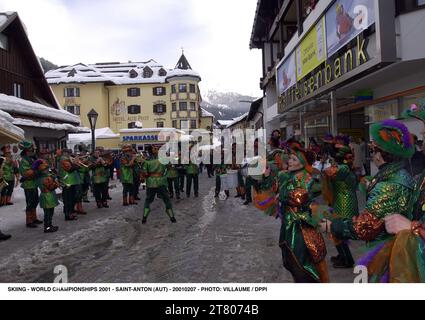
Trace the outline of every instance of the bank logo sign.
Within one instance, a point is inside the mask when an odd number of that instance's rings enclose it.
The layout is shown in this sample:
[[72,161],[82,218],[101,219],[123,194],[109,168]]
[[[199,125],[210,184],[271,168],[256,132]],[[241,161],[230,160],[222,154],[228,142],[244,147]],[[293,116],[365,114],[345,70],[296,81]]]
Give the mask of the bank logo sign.
[[[368,61],[367,46],[367,40],[361,37],[361,33],[375,23],[375,0],[337,0],[300,43],[294,51],[286,57],[278,67],[276,74],[278,86],[280,113],[287,106],[314,93],[315,91],[337,79]],[[347,44],[352,42],[357,37],[356,42],[344,52],[340,52]]]
[[157,135],[142,135],[140,136],[123,136],[123,142],[134,142],[159,141],[159,136]]

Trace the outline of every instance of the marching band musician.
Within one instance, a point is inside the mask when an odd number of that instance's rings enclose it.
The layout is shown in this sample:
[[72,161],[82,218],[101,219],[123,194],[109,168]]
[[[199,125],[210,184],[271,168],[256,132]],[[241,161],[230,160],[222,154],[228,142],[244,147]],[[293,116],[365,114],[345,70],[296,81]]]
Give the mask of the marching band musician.
[[37,228],[37,225],[43,224],[43,221],[38,220],[36,211],[39,203],[39,196],[37,186],[36,173],[32,167],[34,163],[35,151],[34,144],[30,141],[22,141],[19,145],[19,149],[22,150],[21,155],[21,159],[19,168],[19,172],[21,177],[21,187],[24,189],[26,202],[26,224],[27,228]]
[[74,160],[74,164],[78,167],[76,174],[78,177],[78,183],[75,188],[76,188],[75,201],[75,212],[80,215],[87,215],[83,208],[83,201],[84,195],[88,190],[89,182],[90,178],[89,173],[89,168],[87,158],[87,156],[85,160],[86,152],[81,145],[79,148],[79,152]]
[[90,188],[90,170],[89,165],[90,167],[89,155],[86,146],[83,144],[79,146],[79,153],[82,165],[79,170],[80,180],[81,196],[81,200],[80,197],[78,199],[80,203],[81,210],[83,209],[82,206],[82,202],[89,203],[88,196],[88,192]]
[[53,233],[57,232],[59,228],[57,226],[53,226],[52,221],[55,209],[59,204],[55,190],[59,187],[59,183],[56,178],[53,174],[49,172],[49,163],[45,160],[41,159],[36,161],[33,167],[39,173],[38,186],[40,190],[40,206],[44,211],[44,233]]
[[174,198],[174,194],[176,195],[176,199],[180,201],[180,192],[179,177],[179,173],[177,167],[171,163],[170,162],[167,166],[167,175],[168,189],[170,197],[172,200]]
[[[190,160],[188,165],[186,165],[186,178],[187,182],[186,187],[186,194],[187,198],[190,198],[192,186],[192,182],[194,185],[194,194],[195,198],[198,198],[199,194],[199,166]],[[192,147],[191,145],[190,150],[192,150],[193,146]]]
[[108,203],[108,184],[109,178],[108,163],[102,157],[101,151],[102,153],[103,148],[96,148],[96,149],[91,160],[90,168],[92,171],[92,179],[94,195],[96,200],[98,209],[105,208],[109,208]]
[[12,159],[11,150],[10,145],[6,145],[1,148],[5,162],[2,164],[3,178],[5,183],[5,187],[1,191],[1,195],[0,206],[9,206],[13,205],[12,200],[11,202],[13,192],[15,187],[15,181],[18,182],[19,180],[19,172],[17,162]]
[[134,171],[136,156],[133,152],[133,148],[129,145],[124,145],[122,148],[122,156],[120,161],[121,167],[121,172],[120,179],[123,186],[123,206],[136,205],[134,194],[134,177],[135,171]]
[[139,197],[139,191],[141,183],[141,177],[140,179],[141,174],[141,170],[144,161],[142,155],[137,153],[134,149],[133,152],[135,156],[135,163],[133,168],[134,172],[133,179],[133,196],[135,200],[136,201],[142,200]]
[[63,210],[65,217],[65,221],[73,221],[78,219],[75,213],[79,213],[74,210],[75,206],[76,206],[78,185],[80,184],[79,167],[76,162],[77,161],[72,161],[71,157],[72,151],[65,148],[62,152],[62,156],[59,162],[59,178],[62,186]]
[[154,200],[156,195],[163,200],[166,206],[166,212],[170,219],[173,224],[177,222],[175,217],[169,195],[167,191],[166,172],[166,166],[161,163],[158,158],[158,149],[154,146],[149,146],[148,149],[150,156],[150,158],[143,163],[143,169],[142,167],[143,176],[147,182],[147,191],[145,204],[144,209],[144,214],[142,224],[147,224],[147,219],[150,213],[150,206]]

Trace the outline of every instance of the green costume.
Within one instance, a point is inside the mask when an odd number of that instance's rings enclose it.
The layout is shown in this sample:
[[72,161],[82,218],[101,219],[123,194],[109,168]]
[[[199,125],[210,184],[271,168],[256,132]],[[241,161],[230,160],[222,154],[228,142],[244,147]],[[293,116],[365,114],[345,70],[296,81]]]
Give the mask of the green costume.
[[167,167],[167,172],[168,190],[171,198],[173,198],[175,193],[177,199],[180,199],[180,192],[179,177],[179,173],[175,165],[169,164]]
[[38,186],[40,190],[40,206],[44,211],[44,225],[45,231],[49,231],[52,226],[52,221],[55,209],[59,204],[55,190],[58,186],[55,181],[55,177],[46,171],[39,176],[38,182]]
[[166,206],[166,212],[172,222],[175,223],[176,221],[172,207],[169,194],[167,190],[167,171],[166,166],[161,163],[156,157],[152,157],[151,159],[147,160],[143,163],[142,170],[144,177],[146,177],[147,190],[146,199],[144,207],[144,215],[142,223],[146,223],[148,217],[150,213],[150,206],[153,202],[156,195],[163,200]]
[[37,188],[37,183],[36,172],[32,168],[34,161],[33,159],[22,153],[22,158],[20,162],[19,170],[21,177],[21,186],[24,190],[26,202],[26,223],[28,227],[33,227],[38,221],[36,213],[36,210],[39,203],[39,196]]
[[75,211],[75,206],[77,202],[77,197],[78,187],[80,184],[80,179],[79,168],[73,165],[69,156],[61,156],[59,163],[59,179],[61,183],[62,187],[63,211],[66,220],[69,220]]
[[108,166],[100,161],[99,162],[99,158],[94,157],[91,159],[92,167],[91,165],[92,175],[92,179],[94,195],[97,203],[98,208],[108,207],[107,201],[108,199],[108,193],[109,173]]
[[321,234],[317,229],[319,223],[312,216],[310,208],[313,198],[313,187],[315,182],[310,173],[304,170],[294,173],[280,173],[278,177],[279,185],[279,197],[282,222],[280,236],[280,246],[282,250],[283,263],[286,269],[290,271],[294,278],[295,282],[308,283],[321,282],[327,280],[322,278],[320,264],[323,263],[326,256],[326,249],[324,240]]
[[15,163],[11,160],[6,159],[6,162],[3,167],[3,179],[7,182],[8,186],[1,190],[2,204],[7,205],[11,204],[10,201],[14,190],[15,184],[15,175],[18,174],[18,169]]
[[134,165],[130,163],[130,159],[126,159],[125,156],[121,159],[121,172],[120,179],[123,185],[123,197],[127,198],[129,196],[133,197],[134,191]]
[[331,204],[335,214],[338,218],[349,219],[359,214],[358,205],[357,192],[357,178],[348,165],[343,164],[341,165],[333,166],[325,171],[326,178],[330,180],[330,183],[333,200]]
[[[218,197],[220,193],[221,189],[221,176],[227,174],[228,165],[222,164],[220,165],[215,165],[216,184],[215,192],[215,196]],[[230,196],[230,192],[229,190],[225,190],[226,196],[228,197]]]
[[186,189],[186,193],[187,197],[190,197],[192,186],[192,182],[194,185],[194,193],[195,197],[198,197],[199,193],[199,166],[195,164],[191,163],[186,166],[187,184]]

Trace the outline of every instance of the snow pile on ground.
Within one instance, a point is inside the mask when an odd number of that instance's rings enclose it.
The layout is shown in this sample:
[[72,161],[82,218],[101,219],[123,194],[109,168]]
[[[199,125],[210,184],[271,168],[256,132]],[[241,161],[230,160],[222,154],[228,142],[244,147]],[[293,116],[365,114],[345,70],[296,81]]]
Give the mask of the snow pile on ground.
[[27,116],[44,119],[48,119],[61,122],[68,122],[73,124],[80,125],[80,118],[64,110],[60,110],[49,107],[36,103],[22,99],[11,96],[0,94],[0,109],[9,113],[13,115],[20,115]]

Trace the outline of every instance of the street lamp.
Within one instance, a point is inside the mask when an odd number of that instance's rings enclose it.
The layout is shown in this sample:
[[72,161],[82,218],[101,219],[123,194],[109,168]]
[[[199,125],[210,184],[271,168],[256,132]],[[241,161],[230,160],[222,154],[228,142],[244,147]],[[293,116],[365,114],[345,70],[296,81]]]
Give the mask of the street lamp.
[[88,117],[91,129],[92,137],[92,153],[94,153],[95,149],[96,146],[94,145],[96,144],[95,137],[95,131],[98,115],[98,114],[93,108],[87,115]]

